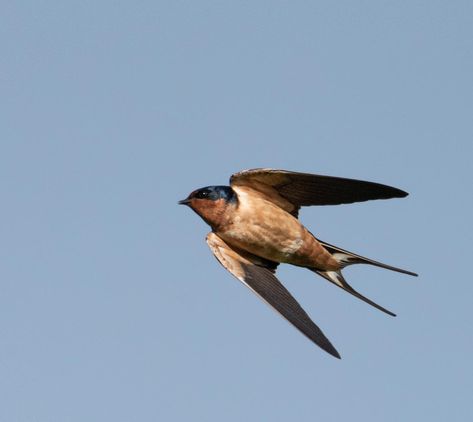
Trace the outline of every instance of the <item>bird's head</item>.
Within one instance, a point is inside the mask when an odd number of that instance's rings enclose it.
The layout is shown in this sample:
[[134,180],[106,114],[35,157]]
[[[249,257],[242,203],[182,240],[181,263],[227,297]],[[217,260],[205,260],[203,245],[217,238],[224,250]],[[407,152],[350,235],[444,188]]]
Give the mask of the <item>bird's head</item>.
[[209,186],[192,191],[187,198],[178,202],[179,204],[188,206],[213,228],[216,228],[226,222],[230,217],[231,212],[237,204],[238,200],[236,194],[230,186]]

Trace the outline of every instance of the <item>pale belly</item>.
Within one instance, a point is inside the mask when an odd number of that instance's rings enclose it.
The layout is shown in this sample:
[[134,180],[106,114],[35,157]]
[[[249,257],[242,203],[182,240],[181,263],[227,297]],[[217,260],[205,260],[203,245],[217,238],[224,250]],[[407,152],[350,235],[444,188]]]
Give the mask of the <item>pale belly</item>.
[[273,261],[280,262],[291,263],[298,250],[301,248],[307,235],[306,229],[292,216],[274,205],[265,203],[263,206],[255,206],[247,210],[244,208],[238,212],[231,224],[223,228],[217,234],[224,240],[230,244],[259,256]]

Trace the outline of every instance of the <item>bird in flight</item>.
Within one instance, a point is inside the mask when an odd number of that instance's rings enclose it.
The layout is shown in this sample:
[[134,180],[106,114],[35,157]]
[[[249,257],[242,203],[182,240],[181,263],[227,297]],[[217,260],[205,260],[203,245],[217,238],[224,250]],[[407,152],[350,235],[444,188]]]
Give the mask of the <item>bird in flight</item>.
[[210,248],[219,262],[232,274],[318,346],[336,358],[340,358],[340,354],[294,298],[275,276],[276,267],[281,263],[307,268],[361,300],[390,315],[396,315],[360,294],[347,283],[342,274],[343,267],[354,264],[368,264],[414,276],[418,274],[372,260],[327,243],[315,237],[298,219],[299,209],[303,206],[344,204],[377,199],[402,198],[409,194],[399,189],[376,183],[351,179],[265,168],[240,171],[230,177],[230,186],[209,186],[195,190],[178,203],[189,206],[212,228],[206,239]]

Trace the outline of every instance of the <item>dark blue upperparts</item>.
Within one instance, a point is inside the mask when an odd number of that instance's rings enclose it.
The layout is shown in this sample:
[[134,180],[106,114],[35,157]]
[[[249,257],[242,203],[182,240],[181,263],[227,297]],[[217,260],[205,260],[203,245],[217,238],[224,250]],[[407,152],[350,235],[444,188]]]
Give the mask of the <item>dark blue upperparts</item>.
[[215,200],[223,199],[229,203],[235,203],[237,200],[237,195],[230,186],[209,186],[197,190],[191,193],[190,198],[202,199]]

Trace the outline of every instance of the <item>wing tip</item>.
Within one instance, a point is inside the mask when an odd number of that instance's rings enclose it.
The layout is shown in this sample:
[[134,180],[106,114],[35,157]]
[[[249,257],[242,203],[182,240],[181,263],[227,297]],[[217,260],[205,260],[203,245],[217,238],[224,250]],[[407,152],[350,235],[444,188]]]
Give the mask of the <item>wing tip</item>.
[[329,340],[322,334],[325,337],[322,341],[309,337],[310,340],[314,342],[315,346],[316,345],[329,354],[334,357],[338,359],[341,359],[341,355],[339,353]]
[[329,354],[338,359],[341,360],[341,356],[336,349],[333,349],[333,352],[328,352]]
[[[409,193],[401,189],[386,185],[379,185],[382,187],[387,190],[385,191],[386,197],[384,198],[379,198],[381,199],[402,198],[408,197]],[[380,184],[376,183],[374,183],[378,185]]]
[[330,342],[326,339],[327,341],[323,343],[317,342],[312,339],[311,339],[314,343],[315,345],[319,347],[324,351],[334,357],[338,359],[342,359],[340,354]]
[[408,196],[409,194],[408,192],[398,189],[399,193],[399,196],[397,197],[403,198]]

